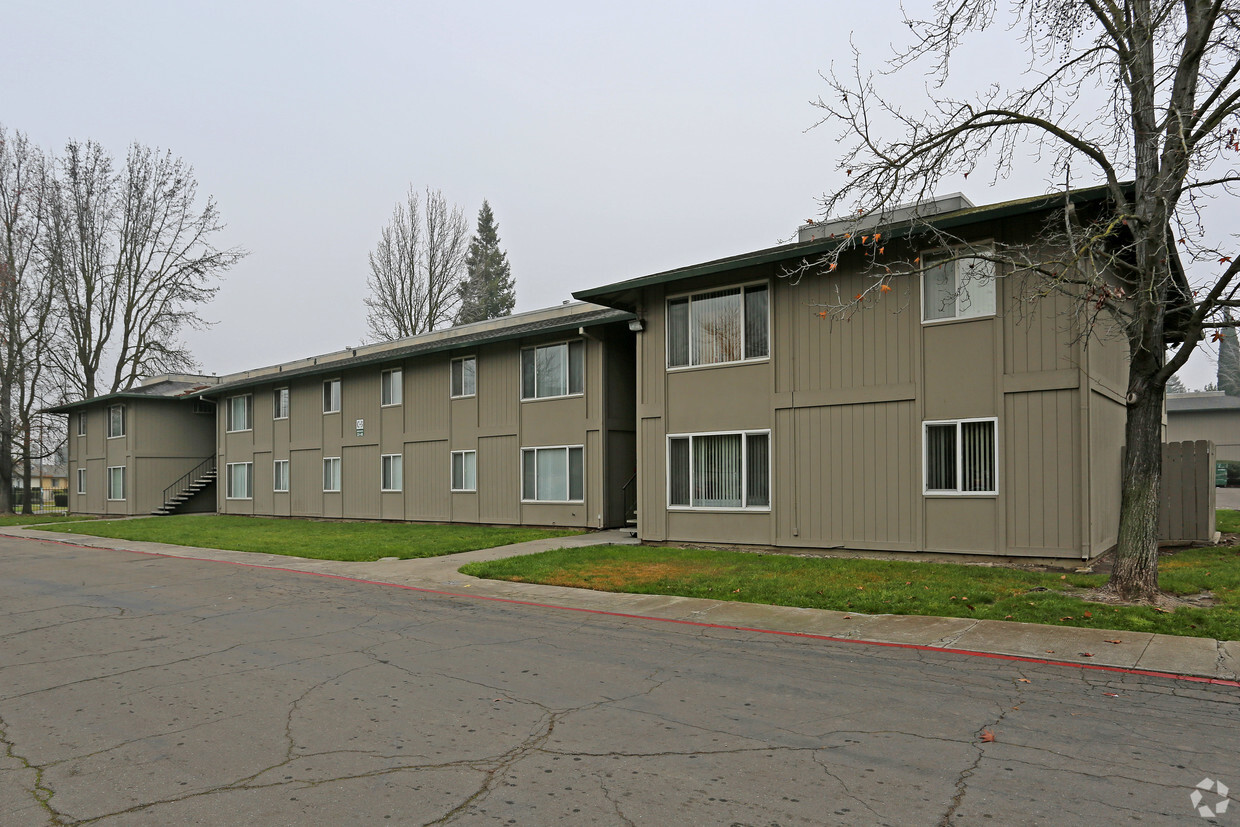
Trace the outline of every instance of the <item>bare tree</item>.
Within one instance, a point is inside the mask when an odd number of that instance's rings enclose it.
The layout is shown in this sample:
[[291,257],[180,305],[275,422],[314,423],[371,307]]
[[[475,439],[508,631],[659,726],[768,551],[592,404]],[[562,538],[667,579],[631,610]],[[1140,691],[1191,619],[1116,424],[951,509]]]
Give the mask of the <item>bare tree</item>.
[[[1240,177],[1233,160],[1240,151],[1237,120],[1240,92],[1240,5],[1222,0],[1042,0],[1012,4],[1009,16],[1002,15],[992,0],[938,0],[930,20],[905,19],[914,45],[897,53],[885,69],[901,77],[931,75],[924,111],[904,111],[856,64],[850,73],[825,77],[832,91],[816,103],[826,112],[821,123],[840,129],[842,185],[823,197],[825,214],[854,216],[856,227],[879,228],[841,236],[837,250],[812,268],[829,271],[844,251],[864,247],[872,261],[873,287],[833,308],[838,313],[853,312],[896,275],[924,273],[927,269],[912,251],[900,264],[881,257],[881,230],[897,205],[927,199],[947,178],[993,167],[995,177],[1010,173],[1019,156],[1037,153],[1063,196],[1060,217],[1033,246],[962,247],[961,257],[991,261],[1007,272],[1038,279],[1037,291],[1057,290],[1075,297],[1083,336],[1111,328],[1124,338],[1130,355],[1119,541],[1110,588],[1127,599],[1154,599],[1157,595],[1157,520],[1161,473],[1161,419],[1165,385],[1210,330],[1233,324],[1222,318],[1223,309],[1240,306],[1240,259],[1205,241],[1199,208],[1209,196],[1229,197]],[[953,60],[968,38],[1005,26],[1020,35],[1032,57],[1018,84],[995,84],[968,99],[947,92]],[[1176,245],[1194,262],[1211,264],[1215,272],[1192,292],[1186,289]],[[1074,211],[1072,192],[1081,183],[1096,183],[1104,189],[1089,215]],[[940,230],[938,242],[962,242]]]
[[393,340],[431,331],[452,320],[460,300],[459,286],[464,276],[469,237],[467,224],[460,208],[449,204],[440,190],[426,190],[425,206],[421,204],[418,193],[411,187],[404,203],[397,203],[388,225],[383,228],[378,246],[369,255],[368,296],[365,300],[371,336],[378,340]]
[[63,369],[83,398],[120,390],[149,374],[194,368],[194,360],[179,337],[184,329],[205,325],[197,309],[216,294],[218,277],[247,253],[239,248],[218,249],[213,240],[224,227],[214,200],[208,197],[200,209],[194,172],[183,160],[135,143],[129,150],[123,169],[116,173],[111,157],[98,143],[70,141],[52,176],[51,215],[46,256],[56,283],[64,316]]

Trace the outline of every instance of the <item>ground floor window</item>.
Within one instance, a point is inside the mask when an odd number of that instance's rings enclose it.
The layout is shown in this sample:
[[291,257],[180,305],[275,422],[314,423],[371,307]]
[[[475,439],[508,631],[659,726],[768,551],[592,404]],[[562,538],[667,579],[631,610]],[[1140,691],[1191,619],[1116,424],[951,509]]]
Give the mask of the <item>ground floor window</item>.
[[120,501],[126,499],[126,467],[122,466],[107,468],[107,500]]
[[522,501],[561,502],[584,502],[584,446],[557,446],[553,447],[522,449]]
[[993,418],[924,422],[924,494],[997,494],[997,420]]
[[243,463],[227,463],[226,468],[226,498],[231,499],[251,499],[253,482],[253,463],[248,461]]
[[403,488],[403,457],[399,453],[381,456],[381,491],[401,492]]
[[339,492],[341,489],[341,460],[338,456],[323,459],[323,488],[324,492]]
[[671,508],[737,509],[770,509],[770,431],[674,435],[668,437],[668,503]]
[[77,483],[77,494],[86,494],[86,469],[82,468],[76,469]]
[[273,468],[273,491],[278,492],[289,492],[289,460],[275,460]]
[[476,451],[453,451],[451,455],[451,491],[476,492]]

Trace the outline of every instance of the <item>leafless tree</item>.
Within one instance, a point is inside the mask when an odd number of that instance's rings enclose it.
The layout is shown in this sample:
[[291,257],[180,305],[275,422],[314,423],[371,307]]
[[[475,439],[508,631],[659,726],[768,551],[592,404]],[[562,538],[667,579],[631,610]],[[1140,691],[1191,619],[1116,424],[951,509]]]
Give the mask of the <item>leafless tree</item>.
[[[1161,416],[1166,383],[1210,332],[1228,324],[1222,310],[1240,305],[1240,258],[1205,240],[1202,207],[1211,198],[1230,198],[1239,180],[1240,5],[1232,0],[1036,0],[1013,3],[1005,16],[993,0],[938,0],[930,20],[905,19],[913,45],[896,53],[878,78],[861,70],[858,58],[849,72],[825,76],[831,91],[816,103],[825,113],[821,123],[840,130],[839,170],[845,183],[823,197],[827,216],[852,215],[858,233],[841,233],[836,251],[805,269],[829,271],[844,252],[862,248],[871,262],[871,288],[839,302],[832,312],[849,313],[864,305],[900,274],[921,274],[926,268],[910,247],[902,262],[883,255],[882,229],[896,206],[929,198],[948,178],[978,171],[1004,177],[1030,151],[1047,164],[1052,188],[1063,194],[1060,218],[1035,245],[961,249],[961,257],[981,258],[1036,282],[1035,292],[1058,290],[1075,297],[1084,336],[1110,328],[1125,339],[1130,357],[1121,514],[1116,562],[1109,588],[1131,600],[1157,597],[1157,520],[1161,475]],[[949,93],[952,63],[970,38],[1005,28],[1021,38],[1031,57],[1019,83],[993,84],[970,98]],[[929,72],[924,108],[908,112],[881,89],[886,74],[922,82]],[[1069,193],[1084,183],[1098,183],[1104,197],[1090,214],[1074,214]],[[1212,276],[1185,290],[1177,245],[1190,263],[1211,264]],[[939,243],[962,244],[962,240],[937,230]]]
[[224,227],[214,200],[209,196],[200,208],[194,171],[182,159],[134,143],[119,173],[107,152],[96,142],[70,141],[51,175],[50,220],[45,254],[58,290],[63,315],[63,368],[78,393],[87,398],[129,387],[143,375],[194,368],[194,360],[179,338],[184,329],[205,325],[197,309],[215,295],[219,277],[246,254],[240,248],[218,249],[213,242]]
[[398,339],[430,331],[452,320],[460,300],[459,286],[464,276],[469,240],[468,226],[460,208],[449,204],[440,190],[426,190],[425,205],[411,186],[404,203],[397,203],[388,225],[383,228],[378,246],[369,255],[368,296],[365,300],[371,336],[380,341]]

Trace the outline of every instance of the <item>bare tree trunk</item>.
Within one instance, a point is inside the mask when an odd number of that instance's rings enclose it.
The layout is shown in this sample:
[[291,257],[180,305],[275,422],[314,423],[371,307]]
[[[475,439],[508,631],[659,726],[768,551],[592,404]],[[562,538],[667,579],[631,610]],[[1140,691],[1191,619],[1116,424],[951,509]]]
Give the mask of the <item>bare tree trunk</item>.
[[12,391],[9,382],[0,379],[0,513],[9,514],[13,513],[13,455],[12,408],[11,403]]
[[23,497],[22,514],[29,515],[34,514],[32,499],[32,471],[31,464],[32,446],[30,429],[26,429],[23,434],[22,441],[22,455],[25,459],[23,470]]
[[1129,600],[1151,600],[1158,595],[1158,529],[1162,460],[1162,414],[1164,391],[1152,378],[1159,368],[1150,357],[1132,365],[1129,382],[1129,403],[1125,430],[1126,444],[1122,476],[1123,481],[1118,544],[1126,553],[1117,554],[1108,587],[1122,598]]

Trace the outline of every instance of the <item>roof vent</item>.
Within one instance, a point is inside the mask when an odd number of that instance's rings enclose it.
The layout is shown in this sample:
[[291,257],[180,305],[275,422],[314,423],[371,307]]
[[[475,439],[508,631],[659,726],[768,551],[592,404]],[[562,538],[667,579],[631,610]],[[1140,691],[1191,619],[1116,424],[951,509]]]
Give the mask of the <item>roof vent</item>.
[[885,213],[868,216],[860,223],[850,218],[803,224],[798,229],[798,242],[801,243],[828,238],[834,234],[853,231],[881,224],[887,225],[918,218],[923,218],[968,209],[976,206],[962,193],[957,192],[895,207]]

